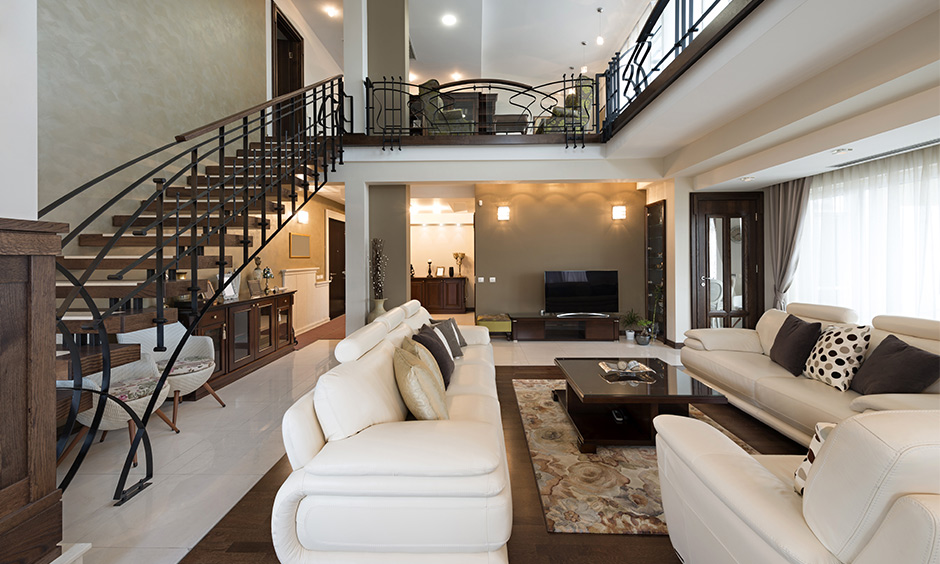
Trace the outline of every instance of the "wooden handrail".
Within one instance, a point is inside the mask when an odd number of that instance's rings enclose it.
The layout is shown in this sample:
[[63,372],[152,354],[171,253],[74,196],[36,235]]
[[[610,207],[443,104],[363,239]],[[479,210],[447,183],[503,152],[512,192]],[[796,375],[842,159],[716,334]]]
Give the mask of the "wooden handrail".
[[313,84],[254,106],[185,133],[176,136],[176,141],[179,142],[187,141],[218,129],[228,124],[262,110],[295,97],[301,94],[342,77],[343,75],[336,75]]

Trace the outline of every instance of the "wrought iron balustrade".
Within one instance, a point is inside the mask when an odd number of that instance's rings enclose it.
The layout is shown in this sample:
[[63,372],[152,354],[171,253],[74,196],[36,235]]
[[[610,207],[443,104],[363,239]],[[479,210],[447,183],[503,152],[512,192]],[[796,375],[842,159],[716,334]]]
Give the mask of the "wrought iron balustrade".
[[[57,457],[63,453],[75,423],[83,389],[99,396],[91,426],[59,487],[66,489],[73,480],[93,441],[107,402],[115,402],[130,414],[124,402],[110,394],[112,362],[109,334],[118,332],[116,320],[136,317],[156,327],[157,349],[165,351],[164,326],[176,311],[167,304],[168,291],[186,291],[182,306],[193,312],[193,319],[164,369],[142,417],[130,417],[137,425],[114,496],[119,505],[147,486],[153,474],[147,427],[161,391],[184,345],[201,318],[237,276],[320,189],[343,160],[343,134],[351,126],[342,76],[336,76],[177,136],[174,141],[130,161],[86,183],[40,210],[40,217],[56,216],[55,212],[87,196],[94,186],[96,193],[108,192],[110,198],[64,237],[63,248],[73,245],[102,247],[93,257],[60,257],[57,270],[67,285],[56,312],[61,342],[70,355],[72,400],[64,432],[57,443]],[[83,384],[80,348],[85,343],[101,347],[101,390],[94,390]],[[130,215],[114,215],[114,235],[94,234],[93,224],[107,214],[127,213],[127,200],[136,196],[143,200]],[[132,461],[142,441],[145,449],[145,477],[125,489]],[[126,292],[101,296],[109,281],[125,284]],[[116,257],[113,251],[126,245],[144,251],[139,255]],[[207,268],[216,276],[218,288],[207,286]],[[207,246],[217,250],[214,257],[206,255]],[[227,246],[240,261],[226,255]]]
[[470,79],[440,84],[434,79],[418,85],[394,78],[366,79],[366,134],[382,136],[383,147],[401,147],[401,138],[410,137],[561,134],[566,145],[585,145],[585,136],[599,133],[598,106],[596,80],[586,76],[566,75],[560,80],[536,86],[501,79]]

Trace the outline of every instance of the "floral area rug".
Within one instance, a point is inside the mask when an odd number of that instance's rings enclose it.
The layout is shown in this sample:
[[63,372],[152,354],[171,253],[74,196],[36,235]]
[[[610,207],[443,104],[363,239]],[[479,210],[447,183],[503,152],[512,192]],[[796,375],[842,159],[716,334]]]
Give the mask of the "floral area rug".
[[[516,379],[513,383],[521,414],[548,531],[562,533],[665,535],[667,531],[662,508],[655,447],[598,447],[595,454],[580,453],[577,447],[577,436],[561,405],[552,399],[552,390],[565,388],[564,380]],[[691,405],[689,414],[714,426],[752,454],[757,452]]]

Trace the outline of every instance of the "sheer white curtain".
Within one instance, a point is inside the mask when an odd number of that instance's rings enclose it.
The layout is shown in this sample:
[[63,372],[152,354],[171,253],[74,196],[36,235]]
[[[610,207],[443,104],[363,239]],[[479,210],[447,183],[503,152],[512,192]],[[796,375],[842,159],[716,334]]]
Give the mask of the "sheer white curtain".
[[867,323],[875,316],[883,314],[912,316],[940,319],[940,152],[939,145],[812,177],[804,228],[799,246],[800,260],[789,294],[789,301],[816,303],[851,307],[859,313],[859,321]]

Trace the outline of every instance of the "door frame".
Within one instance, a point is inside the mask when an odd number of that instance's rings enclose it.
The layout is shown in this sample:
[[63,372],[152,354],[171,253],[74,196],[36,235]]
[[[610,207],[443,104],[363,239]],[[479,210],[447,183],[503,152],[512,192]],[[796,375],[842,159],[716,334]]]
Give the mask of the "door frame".
[[325,209],[325,220],[324,224],[325,234],[324,238],[325,244],[325,262],[324,264],[327,283],[329,282],[330,268],[330,248],[329,221],[331,219],[346,223],[346,217],[344,213],[329,209]]
[[[762,191],[741,192],[690,193],[690,223],[691,301],[691,322],[693,328],[708,327],[706,313],[706,324],[700,323],[701,304],[699,297],[699,261],[707,259],[707,254],[703,258],[698,252],[699,235],[698,222],[698,203],[703,202],[730,201],[753,201],[756,206],[754,245],[750,251],[754,254],[753,261],[745,248],[744,265],[754,264],[756,271],[748,274],[756,277],[753,302],[747,309],[755,324],[765,309],[764,288],[764,195]],[[748,222],[743,222],[742,226],[747,229]]]
[[300,78],[298,88],[302,88],[304,80],[304,40],[302,36],[294,25],[282,10],[272,0],[271,5],[272,9],[271,18],[272,25],[271,32],[271,55],[272,99],[280,95],[287,94],[287,92],[278,92],[278,77],[279,69],[277,51],[278,53],[278,30],[281,26],[292,42],[296,42],[300,44],[299,55],[297,65],[299,70]]

